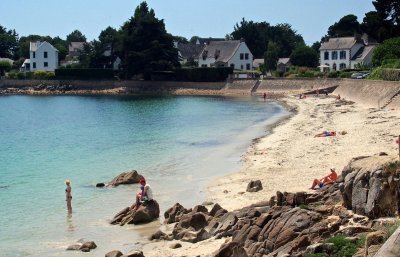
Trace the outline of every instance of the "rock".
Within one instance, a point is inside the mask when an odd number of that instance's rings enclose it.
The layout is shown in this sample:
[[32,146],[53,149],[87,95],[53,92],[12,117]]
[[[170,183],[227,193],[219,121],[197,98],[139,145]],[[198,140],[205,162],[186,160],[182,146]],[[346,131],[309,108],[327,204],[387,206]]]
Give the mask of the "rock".
[[96,187],[104,187],[105,185],[105,183],[98,183],[97,182]]
[[143,252],[138,250],[135,250],[131,251],[121,256],[124,257],[144,257]]
[[330,243],[316,243],[318,244],[314,244],[307,247],[304,253],[304,255],[309,255],[319,253],[328,253],[328,254],[332,252],[334,247],[334,244]]
[[124,255],[120,252],[121,251],[115,250],[113,251],[112,251],[106,254],[105,257],[120,257]]
[[84,242],[81,247],[80,249],[82,252],[82,249],[87,248],[90,250],[93,249],[97,248],[97,246],[94,241],[86,241],[88,242]]
[[236,242],[229,242],[229,243],[222,245],[218,251],[212,256],[214,257],[248,257],[248,256],[245,250]]
[[208,210],[205,206],[199,205],[198,205],[194,207],[192,211],[192,212],[196,213],[197,212],[201,212],[207,214],[208,214]]
[[115,186],[113,187],[123,184],[132,184],[139,183],[140,179],[144,178],[143,177],[141,174],[140,176],[136,170],[132,170],[132,171],[122,173],[116,177],[110,182],[109,181],[109,186]]
[[215,204],[211,201],[205,201],[201,204],[205,206],[207,206]]
[[223,209],[217,202],[212,208],[209,213],[209,215],[214,217],[219,210]]
[[160,209],[159,211],[159,205],[156,200],[152,200],[142,203],[137,210],[135,204],[130,207],[125,208],[116,215],[110,223],[114,225],[119,224],[122,226],[126,224],[137,224],[148,223],[154,220],[159,218]]
[[174,223],[179,221],[181,216],[190,212],[190,211],[186,209],[181,205],[178,203],[176,203],[176,204],[167,210],[164,214],[164,219],[165,217],[164,223],[169,224]]
[[180,248],[183,246],[179,243],[174,243],[170,245],[169,248],[174,249]]
[[90,248],[84,247],[85,248],[80,248],[80,251],[85,252],[90,252]]
[[[367,216],[370,218],[375,219],[380,217],[395,216],[400,205],[400,201],[397,195],[397,190],[400,186],[400,175],[398,171],[398,167],[390,156],[379,156],[361,157],[353,159],[345,168],[342,173],[344,180],[343,186],[339,187],[343,198],[343,205],[347,208],[358,214]],[[365,163],[371,163],[368,165]]]
[[257,181],[251,181],[248,185],[246,191],[249,192],[257,192],[263,189],[262,184],[260,180],[255,180]]
[[164,240],[168,239],[168,235],[163,232],[160,230],[158,230],[158,231],[151,235],[149,238],[150,241],[155,240]]

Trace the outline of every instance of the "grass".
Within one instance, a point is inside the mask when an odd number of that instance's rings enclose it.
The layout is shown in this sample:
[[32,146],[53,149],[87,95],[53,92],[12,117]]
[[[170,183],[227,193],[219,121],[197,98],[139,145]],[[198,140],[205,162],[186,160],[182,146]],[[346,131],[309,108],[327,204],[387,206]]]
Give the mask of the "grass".
[[386,240],[395,232],[400,225],[400,221],[398,221],[392,224],[385,224],[382,229],[385,232],[386,236],[385,235]]

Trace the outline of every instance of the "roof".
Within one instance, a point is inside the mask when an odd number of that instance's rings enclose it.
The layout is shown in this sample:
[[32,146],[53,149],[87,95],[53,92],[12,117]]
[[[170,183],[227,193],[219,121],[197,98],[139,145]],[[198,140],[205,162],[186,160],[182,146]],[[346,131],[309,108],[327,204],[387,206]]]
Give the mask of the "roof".
[[328,41],[321,44],[320,50],[328,50],[345,49],[349,49],[353,47],[357,42],[355,38],[353,37],[343,37],[339,38],[330,38]]
[[38,41],[34,42],[30,42],[30,51],[36,51],[41,47],[46,44],[50,46],[53,50],[58,52],[58,50],[52,45],[46,41],[40,42],[41,41]]
[[279,58],[277,63],[279,64],[283,64],[286,65],[290,63],[290,58]]
[[264,64],[264,59],[254,59],[253,62],[253,67],[257,68],[258,67],[262,64]]
[[202,57],[206,56],[208,58],[215,58],[215,62],[221,62],[225,63],[229,61],[230,59],[235,53],[239,47],[242,41],[238,40],[231,40],[229,41],[212,41],[207,45],[205,47],[201,53]]
[[364,60],[366,56],[372,52],[376,46],[377,45],[368,45],[364,47],[363,47],[356,53],[352,59],[353,60]]
[[72,52],[70,51],[75,51],[75,49],[83,50],[84,46],[84,44],[87,42],[70,42],[69,45],[69,51]]
[[198,57],[204,48],[206,46],[197,44],[192,44],[178,43],[177,47],[182,57],[182,58],[186,59],[193,58],[198,58]]
[[201,45],[208,44],[212,41],[225,41],[225,39],[223,38],[214,38],[208,37],[210,38],[198,38],[198,40],[197,40]]

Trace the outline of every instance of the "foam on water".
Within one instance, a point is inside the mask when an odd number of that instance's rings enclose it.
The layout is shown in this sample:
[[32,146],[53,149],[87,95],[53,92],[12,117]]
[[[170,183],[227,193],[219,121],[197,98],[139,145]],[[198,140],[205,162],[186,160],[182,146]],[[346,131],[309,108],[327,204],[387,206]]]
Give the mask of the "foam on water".
[[[138,185],[121,186],[116,188],[96,188],[95,183],[107,182],[123,171],[136,169],[147,178],[159,203],[162,213],[177,201],[190,208],[206,198],[204,187],[213,177],[238,170],[240,163],[240,155],[244,153],[253,138],[264,134],[266,124],[284,113],[283,108],[272,102],[265,102],[256,98],[197,97],[114,97],[48,96],[0,96],[0,206],[0,256],[80,256],[80,253],[66,252],[64,248],[82,238],[95,241],[99,248],[84,256],[102,256],[109,251],[116,249],[125,251],[140,248],[140,242],[144,242],[149,234],[159,229],[162,219],[143,226],[112,226],[107,223],[117,212],[133,203]],[[73,215],[66,215],[64,179],[72,179]]]

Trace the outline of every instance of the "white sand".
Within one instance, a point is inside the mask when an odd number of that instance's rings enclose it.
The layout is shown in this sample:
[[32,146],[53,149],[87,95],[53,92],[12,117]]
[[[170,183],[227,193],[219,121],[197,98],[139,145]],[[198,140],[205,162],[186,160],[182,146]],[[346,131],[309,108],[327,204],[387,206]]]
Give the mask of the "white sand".
[[[260,201],[269,200],[277,191],[288,192],[309,191],[313,178],[320,178],[329,173],[329,167],[335,167],[339,174],[351,158],[363,155],[373,155],[383,152],[393,155],[398,155],[398,145],[394,142],[400,133],[400,110],[386,110],[368,109],[359,104],[341,105],[333,98],[325,98],[309,97],[301,100],[294,97],[286,97],[285,102],[292,107],[296,107],[298,113],[288,120],[274,129],[272,134],[262,138],[252,145],[243,157],[243,167],[239,172],[222,177],[212,182],[208,188],[208,200],[219,204],[224,208],[230,210],[238,209]],[[145,246],[144,251],[145,256],[207,256],[216,250],[227,239],[217,240],[212,239],[196,244],[182,243],[183,247],[174,250],[169,248],[170,242],[151,243]],[[261,179],[264,190],[254,193],[245,192],[249,181]],[[334,137],[314,137],[314,135],[324,131],[336,131],[338,135]],[[345,136],[340,133],[346,131]]]

